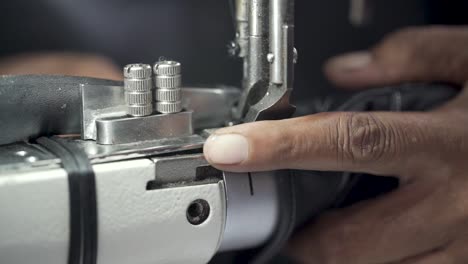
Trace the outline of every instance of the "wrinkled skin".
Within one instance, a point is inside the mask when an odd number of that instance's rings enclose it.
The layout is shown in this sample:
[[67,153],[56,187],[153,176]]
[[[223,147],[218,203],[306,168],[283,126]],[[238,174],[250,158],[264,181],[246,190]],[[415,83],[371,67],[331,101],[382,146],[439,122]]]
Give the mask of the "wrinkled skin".
[[[431,112],[394,113],[388,112],[358,113],[326,113],[285,120],[259,122],[220,129],[209,139],[204,148],[205,157],[217,168],[232,171],[258,171],[288,168],[295,169],[346,171],[369,173],[381,176],[396,176],[401,180],[401,186],[391,193],[350,207],[325,213],[312,225],[292,239],[288,252],[301,263],[374,264],[398,263],[403,264],[423,264],[468,263],[468,89],[464,88],[456,99]],[[415,81],[441,81],[464,85],[468,77],[468,27],[430,27],[426,28],[410,28],[392,34],[369,51],[363,51],[331,59],[325,66],[325,73],[335,84],[355,90],[384,85]]]

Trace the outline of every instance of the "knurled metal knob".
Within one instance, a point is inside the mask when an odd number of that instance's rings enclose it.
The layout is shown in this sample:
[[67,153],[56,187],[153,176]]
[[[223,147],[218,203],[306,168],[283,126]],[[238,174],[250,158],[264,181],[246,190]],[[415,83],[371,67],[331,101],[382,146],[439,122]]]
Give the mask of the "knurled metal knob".
[[156,62],[153,68],[155,76],[156,75],[173,76],[182,74],[181,73],[181,65],[179,62],[173,61],[160,61]]
[[174,102],[156,102],[156,111],[158,111],[160,113],[166,114],[177,113],[182,111],[182,106],[181,101],[178,101]]
[[134,79],[144,79],[151,78],[152,74],[152,70],[150,65],[146,64],[129,64],[124,67],[124,76],[127,80],[127,78]]
[[181,63],[174,61],[160,61],[155,63],[154,68],[153,66],[155,87],[154,100],[156,101],[155,105],[155,109],[157,112],[166,114],[175,113],[182,111],[181,95]]
[[168,76],[162,75],[156,75],[155,78],[155,87],[165,89],[172,89],[179,88],[181,85],[181,75]]
[[155,92],[155,96],[154,96],[156,101],[171,102],[180,101],[181,99],[181,90],[180,88],[176,88],[174,89],[156,89]]
[[127,105],[127,114],[135,117],[139,117],[151,115],[153,111],[153,106],[152,104],[150,105]]
[[133,116],[147,116],[152,114],[153,110],[152,80],[152,69],[150,65],[146,64],[130,64],[124,67],[124,77],[125,99],[127,107],[127,114]]
[[149,101],[152,105],[152,95],[151,91],[147,91],[145,92],[126,92],[125,95],[125,100],[127,104],[132,105],[147,105]]

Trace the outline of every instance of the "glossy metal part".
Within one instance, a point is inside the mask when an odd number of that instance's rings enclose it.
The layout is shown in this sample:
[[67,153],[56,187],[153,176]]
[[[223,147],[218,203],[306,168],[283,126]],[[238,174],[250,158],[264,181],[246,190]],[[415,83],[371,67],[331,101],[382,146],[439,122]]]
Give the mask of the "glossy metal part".
[[95,141],[71,140],[71,142],[84,150],[93,164],[98,163],[103,163],[145,157],[155,155],[165,155],[174,154],[186,151],[191,151],[202,148],[205,141],[205,138],[198,135],[192,135],[185,137],[169,138],[125,144],[113,145],[105,145],[97,144]]
[[167,115],[164,114],[130,118],[126,117],[121,117],[101,119],[96,120],[96,127],[97,135],[96,142],[99,144],[110,145],[119,144],[123,144],[168,138],[183,137],[189,136],[193,134],[192,117],[192,112],[188,111]]
[[226,189],[227,203],[227,211],[226,224],[222,242],[220,246],[220,251],[225,251],[250,248],[263,244],[272,234],[275,230],[277,224],[279,213],[279,195],[276,186],[276,177],[275,172],[245,173],[236,173],[224,172],[224,180]]
[[[249,34],[248,53],[244,59],[244,69],[243,92],[236,113],[236,118],[244,122],[252,122],[257,120],[280,119],[291,116],[295,108],[289,104],[289,99],[293,86],[294,64],[297,59],[297,52],[294,48],[294,0],[254,0],[249,2]],[[243,23],[239,18],[237,23]]]
[[154,64],[153,70],[155,75],[155,111],[159,113],[166,114],[170,114],[177,113],[182,111],[181,94],[181,63],[174,61],[159,61]]
[[[240,90],[233,88],[185,88],[181,90],[182,96],[182,107],[193,111],[193,121],[194,129],[198,129],[224,126],[227,120],[232,120],[232,109],[238,100],[240,95]],[[95,120],[116,117],[122,117],[126,113],[123,88],[120,86],[109,86],[81,85],[82,123],[81,122],[82,135],[82,139],[87,139],[96,140],[96,129]],[[79,133],[79,130],[74,132]]]
[[[0,135],[0,145],[12,143],[45,135],[76,134],[82,134],[83,139],[96,139],[95,120],[99,118],[115,117],[122,116],[126,114],[123,84],[122,82],[91,78],[60,76],[26,75],[24,76],[0,76],[0,120],[6,125],[2,126],[3,131]],[[185,109],[194,110],[194,129],[223,126],[227,120],[232,120],[232,109],[239,99],[240,95],[239,89],[227,87],[223,88],[182,88],[182,104]]]
[[[155,178],[154,183],[157,186],[163,186],[163,185],[187,182],[202,181],[207,181],[209,175],[198,174],[199,170],[203,168],[207,168],[209,164],[204,157],[203,154],[190,154],[186,155],[176,155],[165,157],[156,157],[152,159],[156,166],[156,173],[157,177]],[[222,179],[221,177],[218,181]]]
[[179,113],[181,110],[182,112],[182,105],[181,101],[174,101],[176,102],[168,101],[160,101],[156,102],[156,110],[158,113],[165,114],[172,114]]
[[126,115],[126,106],[124,98],[124,89],[120,86],[107,86],[85,85],[81,85],[81,103],[82,107],[81,134],[82,139],[90,140],[96,140],[97,137],[96,132],[96,120],[115,117],[121,117]]
[[[241,120],[251,105],[257,102],[265,92],[268,84],[269,72],[269,64],[267,60],[267,56],[269,51],[268,34],[268,18],[269,14],[268,7],[268,0],[253,0],[248,2],[248,34],[247,53],[243,57],[243,78],[242,83],[243,91],[237,108],[235,114],[236,120]],[[237,21],[237,23],[245,23],[242,21]],[[262,95],[257,96],[258,92]],[[243,11],[239,9],[236,11]]]
[[121,82],[90,78],[62,76],[34,75],[24,75],[22,76],[0,76],[0,116],[2,131],[0,134],[0,145],[12,143],[45,135],[68,134],[79,134],[81,130],[81,102],[80,85],[96,85],[105,86],[122,85]]
[[125,98],[127,114],[136,117],[152,115],[153,110],[152,78],[152,69],[150,65],[146,64],[130,64],[125,66],[123,72],[124,78]]
[[36,145],[22,142],[20,143],[1,146],[0,151],[0,172],[11,171],[16,171],[33,170],[41,168],[41,169],[46,168],[57,167],[60,162],[56,157],[45,150]]

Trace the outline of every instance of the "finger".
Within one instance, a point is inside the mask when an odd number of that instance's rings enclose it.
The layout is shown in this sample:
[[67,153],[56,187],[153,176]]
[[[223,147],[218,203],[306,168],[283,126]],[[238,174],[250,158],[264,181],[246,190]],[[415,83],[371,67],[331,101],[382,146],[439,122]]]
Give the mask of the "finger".
[[435,250],[437,251],[433,252],[422,254],[418,256],[409,258],[405,260],[393,263],[394,264],[448,264],[455,263],[448,253],[444,250]]
[[[299,234],[292,242],[290,248],[290,253],[302,263],[344,263],[351,264],[374,263],[390,263],[433,250],[447,244],[460,232],[460,228],[464,226],[461,220],[465,217],[461,211],[454,213],[452,209],[446,206],[454,201],[446,193],[448,186],[427,181],[404,186],[389,195],[323,216],[317,223]],[[437,207],[437,213],[434,212]]]
[[468,44],[468,28],[464,27],[438,27],[411,28],[399,31],[390,35],[371,50],[348,54],[330,59],[325,65],[324,70],[329,79],[338,86],[353,88],[362,88],[394,84],[411,81],[443,81],[461,84],[468,79],[468,52],[465,48]]
[[41,74],[64,75],[76,76],[93,77],[107,79],[120,80],[123,78],[122,73],[114,63],[108,59],[101,56],[87,54],[69,53],[59,53],[37,53],[16,55],[0,60],[0,74]]
[[460,236],[445,246],[441,248],[428,253],[406,259],[402,261],[398,262],[398,264],[441,264],[439,263],[448,264],[464,264],[468,262],[468,253],[467,249],[468,245],[468,239],[465,228],[460,230]]
[[[444,158],[442,146],[450,148],[459,143],[452,138],[447,137],[447,126],[445,119],[438,120],[435,116],[424,113],[395,113],[376,112],[372,113],[325,113],[287,120],[258,122],[231,127],[219,130],[206,141],[204,148],[204,153],[208,161],[219,169],[231,171],[261,171],[281,169],[293,169],[364,172],[380,175],[401,175],[410,169],[434,169],[439,165],[434,158]],[[457,131],[450,131],[453,136]]]

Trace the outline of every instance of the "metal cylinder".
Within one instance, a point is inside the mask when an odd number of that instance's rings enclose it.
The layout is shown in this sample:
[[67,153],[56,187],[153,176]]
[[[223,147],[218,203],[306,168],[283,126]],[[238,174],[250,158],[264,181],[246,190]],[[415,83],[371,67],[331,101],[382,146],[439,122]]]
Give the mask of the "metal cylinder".
[[177,113],[182,111],[181,97],[181,63],[174,61],[160,61],[154,64],[153,70],[155,77],[154,76],[155,88],[154,98],[155,102],[155,110],[160,113],[166,114]]
[[153,109],[152,80],[152,70],[150,65],[144,64],[129,64],[124,67],[124,78],[125,98],[127,109],[127,114],[135,117],[152,115]]

